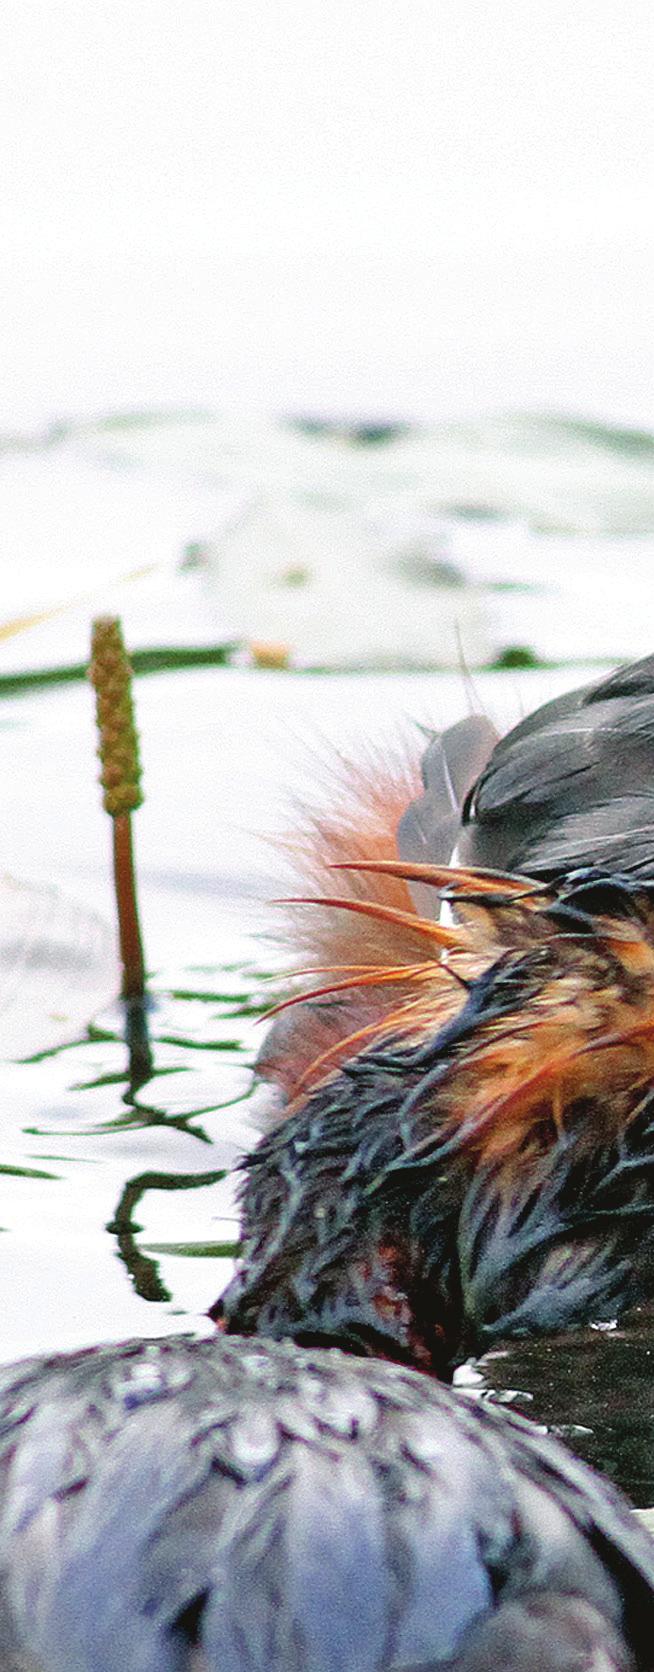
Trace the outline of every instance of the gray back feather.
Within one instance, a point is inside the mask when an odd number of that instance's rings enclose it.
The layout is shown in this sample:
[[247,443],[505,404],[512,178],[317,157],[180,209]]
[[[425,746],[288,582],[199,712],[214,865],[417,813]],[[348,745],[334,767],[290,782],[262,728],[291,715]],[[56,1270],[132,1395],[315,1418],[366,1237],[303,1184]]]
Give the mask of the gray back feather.
[[463,863],[554,877],[577,867],[592,866],[633,873],[644,879],[654,878],[654,657],[546,705],[510,732],[495,749],[476,786],[464,815],[459,851]]
[[[499,743],[489,721],[474,715],[431,739],[422,766],[424,790],[400,819],[397,838],[400,857],[410,862],[452,863],[554,878],[579,867],[593,866],[630,873],[646,881],[654,880],[654,657],[650,657],[546,704],[515,726]],[[418,911],[433,915],[439,908],[433,891],[418,884],[413,889]]]
[[[470,1403],[413,1372],[377,1362],[351,1360],[336,1351],[307,1352],[281,1342],[217,1340],[137,1343],[6,1369],[0,1376],[0,1465],[4,1477],[0,1544],[0,1660],[3,1668],[65,1672],[345,1672],[387,1672],[412,1667],[509,1665],[497,1650],[515,1634],[515,1607],[531,1609],[534,1594],[576,1606],[572,1645],[591,1618],[606,1667],[631,1665],[626,1643],[632,1629],[654,1635],[654,1546],[609,1487],[521,1420]],[[561,1623],[556,1668],[579,1668]],[[494,1618],[492,1659],[475,1650]]]
[[[471,715],[443,732],[432,737],[422,759],[421,768],[424,789],[422,795],[411,803],[400,820],[397,833],[397,845],[400,858],[411,863],[450,863],[460,833],[462,808],[467,795],[487,762],[497,740],[497,733],[484,716]],[[439,907],[434,891],[420,884],[413,884],[411,890],[418,913],[432,917]]]

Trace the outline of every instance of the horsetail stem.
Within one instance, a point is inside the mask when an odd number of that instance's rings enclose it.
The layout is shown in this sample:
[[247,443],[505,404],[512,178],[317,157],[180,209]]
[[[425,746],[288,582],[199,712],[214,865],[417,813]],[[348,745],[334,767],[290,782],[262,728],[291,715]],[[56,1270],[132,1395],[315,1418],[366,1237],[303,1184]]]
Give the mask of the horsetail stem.
[[91,659],[89,674],[96,693],[96,715],[99,738],[98,749],[101,765],[100,779],[103,787],[103,803],[113,822],[113,844],[114,874],[122,971],[122,995],[124,999],[142,998],[145,990],[145,972],[137,903],[130,814],[142,803],[139,755],[131,688],[131,668],[126,653],[119,618],[99,617],[93,622]]

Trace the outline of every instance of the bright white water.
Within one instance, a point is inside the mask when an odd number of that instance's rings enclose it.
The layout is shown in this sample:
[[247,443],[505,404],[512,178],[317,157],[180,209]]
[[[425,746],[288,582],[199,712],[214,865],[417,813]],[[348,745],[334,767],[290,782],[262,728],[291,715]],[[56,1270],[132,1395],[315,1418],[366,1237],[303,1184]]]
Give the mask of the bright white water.
[[291,667],[396,669],[489,665],[516,648],[538,661],[617,660],[645,654],[651,647],[652,556],[654,549],[654,436],[644,432],[527,416],[421,428],[338,428],[308,422],[278,423],[183,413],[105,420],[10,444],[0,453],[0,673],[83,662],[87,654],[90,619],[103,610],[120,612],[131,647],[231,647],[238,660],[251,661],[252,645],[275,648]]

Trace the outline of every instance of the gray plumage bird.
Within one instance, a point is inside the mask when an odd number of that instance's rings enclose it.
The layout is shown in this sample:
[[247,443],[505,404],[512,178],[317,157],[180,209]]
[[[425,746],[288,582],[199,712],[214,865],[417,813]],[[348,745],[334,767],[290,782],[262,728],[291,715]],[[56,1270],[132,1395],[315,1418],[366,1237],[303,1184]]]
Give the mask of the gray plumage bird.
[[452,1393],[409,1370],[266,1341],[176,1340],[124,1344],[15,1366],[0,1373],[0,1468],[3,1476],[0,1533],[0,1663],[4,1672],[403,1672],[497,1672],[634,1672],[654,1664],[654,1545],[613,1490],[524,1421]]

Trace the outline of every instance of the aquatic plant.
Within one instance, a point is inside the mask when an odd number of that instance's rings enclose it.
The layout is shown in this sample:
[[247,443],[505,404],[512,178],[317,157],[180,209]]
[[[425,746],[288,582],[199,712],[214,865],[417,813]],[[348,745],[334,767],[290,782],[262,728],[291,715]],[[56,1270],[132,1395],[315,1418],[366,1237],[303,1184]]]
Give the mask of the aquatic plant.
[[103,787],[103,804],[113,821],[113,855],[122,975],[122,996],[126,1000],[143,998],[145,989],[145,969],[137,899],[131,820],[131,815],[143,801],[138,741],[131,688],[131,667],[125,648],[120,619],[108,616],[94,620],[92,634],[92,656],[88,672],[96,694],[96,716],[99,736],[98,751],[101,763],[100,781]]

